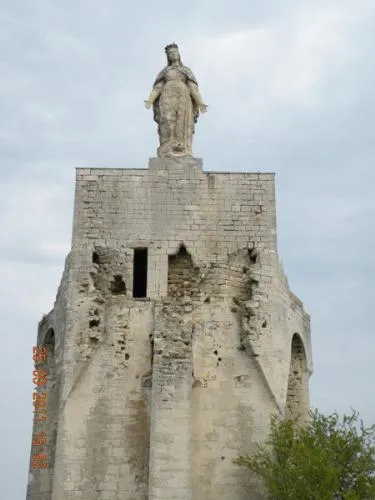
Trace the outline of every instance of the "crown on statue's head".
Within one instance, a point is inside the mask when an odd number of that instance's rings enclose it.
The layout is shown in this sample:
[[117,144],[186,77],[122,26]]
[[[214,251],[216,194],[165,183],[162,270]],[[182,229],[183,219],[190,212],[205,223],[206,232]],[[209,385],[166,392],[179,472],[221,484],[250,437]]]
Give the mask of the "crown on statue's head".
[[167,53],[170,49],[174,48],[178,50],[178,45],[175,43],[174,43],[167,45],[165,48],[165,52]]

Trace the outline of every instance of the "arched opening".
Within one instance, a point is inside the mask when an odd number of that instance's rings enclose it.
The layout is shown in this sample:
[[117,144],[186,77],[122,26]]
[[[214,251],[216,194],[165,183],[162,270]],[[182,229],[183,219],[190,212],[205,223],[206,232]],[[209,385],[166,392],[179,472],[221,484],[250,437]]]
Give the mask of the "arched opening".
[[288,382],[286,405],[285,414],[286,418],[292,419],[300,423],[304,422],[308,419],[309,407],[308,374],[306,354],[302,339],[299,334],[294,334],[292,339],[291,348],[291,358]]
[[198,294],[197,281],[199,277],[199,269],[194,266],[191,256],[188,252],[184,244],[181,244],[177,253],[173,255],[168,255],[168,296],[177,298],[185,296],[194,296]]

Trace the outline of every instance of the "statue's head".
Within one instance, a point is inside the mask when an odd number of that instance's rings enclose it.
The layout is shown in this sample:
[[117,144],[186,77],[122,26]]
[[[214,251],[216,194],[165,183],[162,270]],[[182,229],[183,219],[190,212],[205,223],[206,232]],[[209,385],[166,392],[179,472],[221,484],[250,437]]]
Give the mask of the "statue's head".
[[177,62],[180,64],[182,64],[177,44],[173,43],[168,45],[165,48],[166,56],[167,54],[168,65],[172,65],[172,63]]

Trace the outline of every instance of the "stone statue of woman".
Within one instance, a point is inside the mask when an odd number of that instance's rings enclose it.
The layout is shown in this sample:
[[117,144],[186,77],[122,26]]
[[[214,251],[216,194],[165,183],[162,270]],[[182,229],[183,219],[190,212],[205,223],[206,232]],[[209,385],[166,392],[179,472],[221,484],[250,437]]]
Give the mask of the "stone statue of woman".
[[182,64],[177,45],[174,43],[166,46],[165,50],[167,57],[168,65],[158,74],[149,97],[145,104],[147,110],[153,105],[154,119],[158,126],[160,145],[158,149],[158,157],[169,153],[176,154],[192,154],[192,137],[194,133],[194,127],[200,112],[206,112],[207,108],[200,95],[197,82],[191,70]]

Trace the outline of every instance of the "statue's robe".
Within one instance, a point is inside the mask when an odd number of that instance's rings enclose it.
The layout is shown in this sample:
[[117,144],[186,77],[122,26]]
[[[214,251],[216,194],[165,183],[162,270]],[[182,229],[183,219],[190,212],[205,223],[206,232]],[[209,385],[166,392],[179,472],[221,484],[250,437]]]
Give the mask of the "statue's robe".
[[[174,66],[173,65],[173,69],[177,70],[183,74],[187,79],[198,87],[197,81],[191,69],[187,67],[182,65]],[[171,66],[165,66],[160,72],[156,78],[153,87],[155,88],[159,84],[164,81],[167,70],[171,68]],[[160,114],[159,97],[153,102],[154,121],[159,124],[160,118]],[[194,123],[196,123],[199,115],[199,110],[198,106],[192,97]]]

